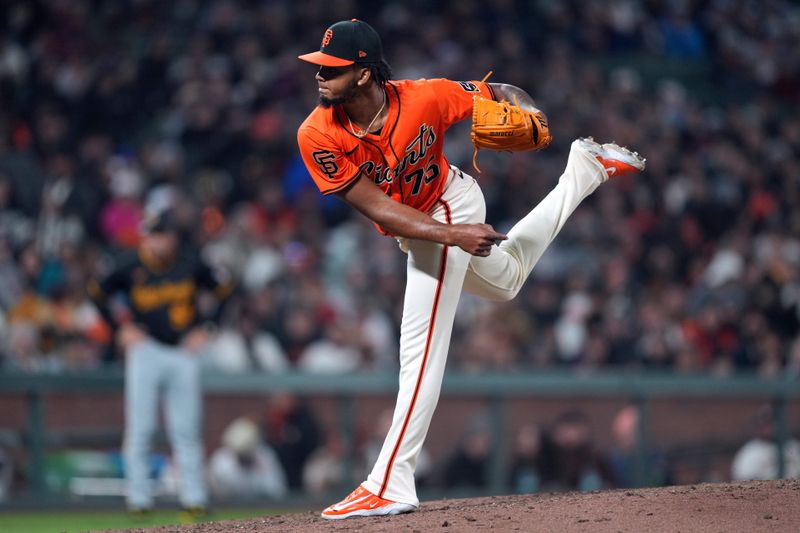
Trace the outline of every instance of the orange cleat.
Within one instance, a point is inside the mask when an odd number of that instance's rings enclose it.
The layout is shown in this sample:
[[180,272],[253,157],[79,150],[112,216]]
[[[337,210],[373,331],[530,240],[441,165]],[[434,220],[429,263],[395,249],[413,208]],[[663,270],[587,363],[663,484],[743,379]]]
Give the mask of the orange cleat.
[[359,516],[377,516],[394,515],[413,511],[417,508],[410,504],[400,503],[378,497],[367,490],[363,486],[359,486],[342,501],[327,508],[321,513],[321,517],[325,519],[335,520]]
[[645,169],[646,160],[637,153],[613,143],[606,143],[601,145],[594,141],[592,136],[584,139],[580,139],[580,144],[601,163],[606,170],[607,177],[610,178],[629,173],[640,172]]

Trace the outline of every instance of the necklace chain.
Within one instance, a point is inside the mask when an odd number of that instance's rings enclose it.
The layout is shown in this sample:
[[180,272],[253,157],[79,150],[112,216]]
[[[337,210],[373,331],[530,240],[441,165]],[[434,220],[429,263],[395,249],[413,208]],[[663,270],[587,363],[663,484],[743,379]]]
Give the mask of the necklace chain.
[[356,131],[350,118],[350,116],[346,113],[348,120],[349,125],[352,132],[355,136],[359,138],[363,138],[369,131],[381,113],[384,109],[386,104],[387,98],[385,91],[383,93],[384,98],[381,107],[365,129],[359,129],[359,131]]

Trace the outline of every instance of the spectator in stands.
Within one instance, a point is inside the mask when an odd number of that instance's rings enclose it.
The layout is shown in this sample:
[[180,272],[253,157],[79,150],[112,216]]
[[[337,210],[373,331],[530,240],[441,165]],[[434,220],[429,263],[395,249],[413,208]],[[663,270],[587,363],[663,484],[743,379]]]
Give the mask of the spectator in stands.
[[486,421],[480,419],[476,419],[463,437],[459,440],[458,445],[452,456],[448,459],[444,467],[444,487],[449,488],[482,488],[488,486],[489,460],[492,440]]
[[363,354],[361,348],[361,341],[358,329],[353,319],[340,314],[325,327],[322,338],[309,344],[302,352],[297,363],[298,369],[305,372],[319,374],[342,374],[351,373],[359,369],[362,364]]
[[6,368],[37,372],[58,370],[57,363],[40,349],[40,331],[32,322],[16,322],[8,326],[8,335],[5,342],[6,358],[5,364]]
[[228,500],[239,499],[250,499],[266,497],[273,499],[281,498],[286,495],[288,488],[285,474],[275,451],[263,442],[257,424],[248,418],[240,417],[229,423],[222,436],[222,446],[213,452],[209,461],[209,481],[212,492],[216,497]]
[[528,494],[538,492],[541,488],[544,479],[550,477],[548,470],[551,466],[549,462],[550,447],[538,426],[533,424],[525,424],[518,430],[514,443],[512,459],[509,475],[510,488],[513,492],[519,494]]
[[318,319],[315,315],[315,311],[308,306],[299,306],[286,309],[283,318],[276,333],[286,351],[287,357],[293,365],[297,365],[303,354],[307,348],[322,337],[323,331]]
[[553,425],[551,431],[553,446],[553,466],[552,477],[548,479],[546,485],[548,489],[591,491],[611,486],[612,482],[611,474],[604,460],[595,448],[592,438],[592,434],[588,418],[581,411],[568,411],[558,416]]
[[302,475],[304,489],[311,494],[325,494],[346,484],[350,477],[346,469],[346,460],[345,456],[346,450],[343,443],[343,435],[336,431],[328,431],[324,437],[323,444],[312,453],[305,464]]
[[105,238],[112,244],[122,248],[134,249],[138,245],[139,235],[138,229],[143,217],[144,207],[141,202],[143,178],[136,162],[120,157],[113,157],[108,161],[109,187],[111,197],[101,210],[99,220],[100,228]]
[[519,350],[516,342],[515,320],[516,314],[507,312],[505,322],[498,321],[492,305],[483,308],[474,319],[474,323],[465,333],[464,338],[456,341],[458,349],[453,351],[457,354],[457,360],[460,366],[466,371],[478,372],[483,370],[506,371],[518,367]]
[[[773,421],[773,412],[770,406],[764,406],[756,412],[752,425],[752,437],[739,449],[734,458],[731,469],[731,478],[736,481],[749,480],[770,480],[779,479],[779,458],[776,432]],[[800,442],[793,438],[788,438],[783,444],[784,478],[800,478]]]
[[302,481],[303,470],[309,458],[321,443],[321,432],[314,416],[308,405],[300,398],[289,393],[278,393],[271,398],[265,418],[265,429],[268,443],[277,453],[285,472],[290,490],[302,490]]
[[[4,245],[10,252],[32,240],[36,229],[34,223],[19,207],[15,201],[14,186],[12,179],[6,171],[0,169],[0,239],[5,241]],[[8,304],[0,299],[0,303]]]
[[[635,487],[638,483],[636,472],[638,456],[637,446],[639,438],[639,414],[635,406],[629,405],[618,411],[611,424],[612,447],[607,456],[607,462],[615,487]],[[645,486],[660,486],[669,485],[672,481],[666,456],[651,443],[645,454],[644,458],[646,471],[642,473],[643,477],[641,481]]]
[[275,337],[268,331],[259,329],[256,315],[247,309],[240,309],[236,327],[230,325],[220,330],[211,343],[206,353],[206,361],[212,368],[234,374],[253,373],[251,372],[280,373],[288,371],[290,366],[283,349]]

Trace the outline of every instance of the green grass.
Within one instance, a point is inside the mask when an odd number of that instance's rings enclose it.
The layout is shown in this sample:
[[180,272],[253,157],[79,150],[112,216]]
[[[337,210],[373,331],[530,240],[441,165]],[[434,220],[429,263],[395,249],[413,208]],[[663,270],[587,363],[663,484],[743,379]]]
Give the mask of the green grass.
[[[181,523],[177,510],[158,510],[146,518],[132,518],[122,511],[28,511],[24,512],[8,511],[0,511],[0,533],[66,533],[111,529],[143,528]],[[241,519],[265,516],[288,512],[280,509],[239,508],[215,510],[208,521]]]

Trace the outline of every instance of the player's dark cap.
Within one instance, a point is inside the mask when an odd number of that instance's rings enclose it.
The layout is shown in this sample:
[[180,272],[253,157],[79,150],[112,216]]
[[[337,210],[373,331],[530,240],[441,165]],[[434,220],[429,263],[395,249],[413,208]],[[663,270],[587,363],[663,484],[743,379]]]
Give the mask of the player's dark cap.
[[140,229],[142,234],[181,233],[182,227],[171,211],[167,210],[166,211],[156,212],[146,214],[141,222]]
[[302,60],[318,65],[332,67],[340,67],[352,65],[356,63],[377,63],[383,61],[382,44],[378,34],[368,23],[355,19],[347,21],[341,21],[334,24],[325,31],[319,51],[297,56]]

